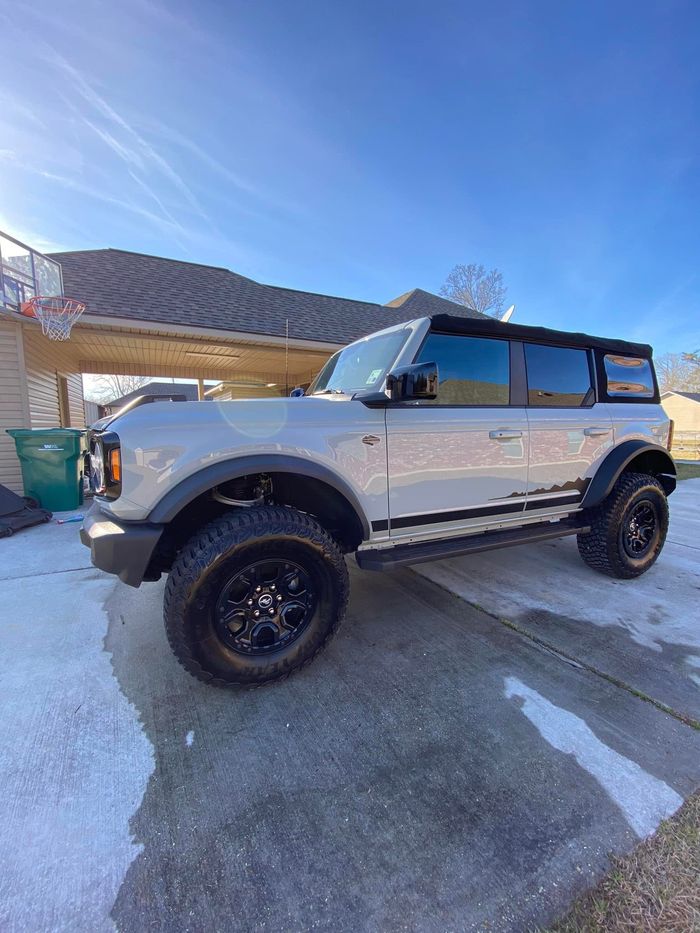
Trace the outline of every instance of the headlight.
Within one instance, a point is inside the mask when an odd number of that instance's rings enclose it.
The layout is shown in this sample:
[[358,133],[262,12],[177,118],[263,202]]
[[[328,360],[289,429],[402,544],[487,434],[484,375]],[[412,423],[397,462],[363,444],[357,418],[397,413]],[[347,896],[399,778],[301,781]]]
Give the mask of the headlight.
[[121,454],[119,437],[113,432],[106,432],[102,434],[93,436],[90,443],[90,481],[91,487],[96,495],[102,495],[113,499],[118,497],[121,492]]

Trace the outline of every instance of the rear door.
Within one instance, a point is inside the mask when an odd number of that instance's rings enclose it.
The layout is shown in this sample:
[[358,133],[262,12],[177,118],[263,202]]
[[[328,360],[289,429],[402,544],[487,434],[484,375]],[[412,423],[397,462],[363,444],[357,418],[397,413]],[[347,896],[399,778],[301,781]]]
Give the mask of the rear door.
[[528,462],[527,415],[524,405],[511,405],[511,367],[510,342],[506,339],[486,338],[429,332],[417,357],[417,362],[437,362],[440,380],[438,397],[435,401],[406,402],[389,405],[386,411],[388,460],[390,531],[392,538],[441,536],[497,521],[501,517],[511,521],[524,511]]
[[585,491],[600,462],[613,444],[612,422],[607,406],[596,399],[592,350],[525,343],[523,348],[527,378],[527,391],[530,452],[526,509],[527,514],[547,514],[571,510],[579,505]]

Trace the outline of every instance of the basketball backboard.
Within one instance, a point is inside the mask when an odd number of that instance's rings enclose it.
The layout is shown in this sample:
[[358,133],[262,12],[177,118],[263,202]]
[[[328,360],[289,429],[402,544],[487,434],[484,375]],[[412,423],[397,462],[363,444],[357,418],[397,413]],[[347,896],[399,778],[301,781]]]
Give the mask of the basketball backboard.
[[61,267],[58,263],[12,237],[0,231],[0,307],[19,312],[23,303],[27,302],[36,295],[59,296],[63,294]]

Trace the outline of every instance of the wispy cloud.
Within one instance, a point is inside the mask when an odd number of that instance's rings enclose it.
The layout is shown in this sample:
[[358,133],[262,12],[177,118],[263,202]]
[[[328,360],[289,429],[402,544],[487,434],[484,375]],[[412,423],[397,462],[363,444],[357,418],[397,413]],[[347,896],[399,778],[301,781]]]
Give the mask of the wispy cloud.
[[134,171],[129,171],[130,176],[138,186],[142,188],[146,193],[157,205],[165,219],[171,222],[174,228],[179,229],[182,234],[186,234],[185,228],[181,225],[170,211],[166,207],[161,199],[150,186],[148,186]]
[[[193,140],[172,127],[156,122],[149,122],[148,127],[152,134],[163,140],[175,145],[188,152],[200,161],[203,165],[217,174],[240,192],[249,196],[262,204],[273,206],[276,212],[282,210],[297,215],[305,212],[306,208],[300,204],[282,196],[277,192],[268,187],[264,187],[254,183],[217,159]],[[248,214],[252,211],[245,209]]]
[[26,244],[30,244],[36,249],[41,252],[57,252],[68,248],[66,243],[50,239],[43,234],[25,225],[18,226],[13,219],[1,212],[0,213],[0,229],[21,242]]
[[[131,168],[135,166],[142,168],[147,163],[152,166],[179,191],[193,209],[205,220],[209,218],[190,188],[173,166],[145,139],[136,131],[130,123],[109,104],[107,100],[96,91],[76,68],[48,44],[44,43],[46,61],[52,64],[67,76],[75,90],[85,102],[111,124],[113,132],[106,131],[96,126],[93,121],[83,116],[84,123],[120,158]],[[121,133],[121,140],[117,139],[115,133]]]
[[183,228],[177,221],[163,217],[150,211],[142,206],[121,198],[108,194],[105,190],[99,189],[72,178],[49,171],[26,160],[19,160],[15,154],[0,150],[0,161],[10,162],[16,167],[36,176],[107,204],[114,206],[143,218],[171,234],[184,232]]
[[[232,265],[242,261],[248,264],[261,263],[261,254],[251,250],[249,246],[209,229],[186,228],[173,218],[161,202],[160,206],[167,216],[162,216],[137,203],[110,194],[105,190],[64,175],[49,171],[26,160],[21,161],[14,157],[5,158],[0,149],[0,161],[11,161],[16,168],[65,189],[130,214],[150,224],[164,233],[181,248],[184,257],[192,257],[192,251],[207,253],[214,248],[229,255]],[[72,247],[64,244],[50,243],[39,235],[25,231],[18,231],[15,224],[13,235],[24,242],[28,242],[45,251],[58,251]],[[12,232],[13,224],[4,221],[0,214],[0,228]]]
[[123,145],[111,134],[107,131],[99,127],[83,116],[83,122],[120,158],[129,165],[130,164],[138,168],[143,169],[143,161],[139,154]]
[[34,127],[43,130],[47,129],[46,123],[39,117],[36,111],[23,103],[15,97],[1,92],[0,97],[0,111],[6,116],[12,115],[20,118],[25,122],[30,124]]

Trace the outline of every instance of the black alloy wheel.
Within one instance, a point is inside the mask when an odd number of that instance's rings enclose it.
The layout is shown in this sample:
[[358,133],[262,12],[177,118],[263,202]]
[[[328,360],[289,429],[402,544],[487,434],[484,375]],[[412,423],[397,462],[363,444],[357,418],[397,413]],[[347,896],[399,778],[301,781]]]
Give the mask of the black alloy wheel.
[[312,618],[315,606],[315,593],[310,577],[299,564],[279,559],[258,560],[246,566],[233,576],[223,587],[214,608],[215,626],[219,638],[232,650],[248,655],[260,655],[289,645],[300,636]]
[[644,499],[635,503],[626,516],[620,530],[623,547],[630,558],[637,559],[644,557],[649,551],[653,543],[658,524],[658,517],[655,505],[650,499]]

